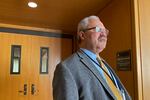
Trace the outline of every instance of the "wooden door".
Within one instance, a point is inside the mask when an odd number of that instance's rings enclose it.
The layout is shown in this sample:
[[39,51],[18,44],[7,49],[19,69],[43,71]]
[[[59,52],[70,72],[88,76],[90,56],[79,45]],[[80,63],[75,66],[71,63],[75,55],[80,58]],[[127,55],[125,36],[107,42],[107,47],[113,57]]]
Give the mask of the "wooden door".
[[[72,53],[72,39],[47,37],[23,35],[6,33],[1,33],[0,36],[0,42],[1,46],[0,55],[1,56],[0,61],[1,59],[0,66],[0,100],[53,100],[52,97],[52,83],[53,73],[56,66],[60,61],[68,56]],[[14,75],[10,74],[10,69],[11,49],[11,45],[21,45],[21,69],[20,74],[16,74]],[[40,62],[41,62],[40,58],[41,52],[41,48],[48,48],[48,58],[49,56],[48,63],[48,73],[40,73]],[[23,89],[24,91],[24,85],[27,85],[27,93],[28,94],[24,95]]]
[[[72,40],[70,39],[52,38],[36,36],[32,36],[32,44],[31,49],[32,47],[31,56],[32,58],[31,62],[32,70],[35,70],[33,71],[32,71],[30,76],[33,76],[30,79],[30,84],[35,86],[35,92],[33,95],[31,92],[31,97],[30,95],[31,100],[52,100],[52,83],[53,73],[56,66],[62,59],[67,57],[68,56],[72,53]],[[40,49],[43,48],[47,48],[49,49],[49,53],[48,74],[44,74],[40,73],[40,54]],[[30,91],[32,91],[31,89]]]
[[[4,33],[0,33],[1,38],[0,42],[1,50],[0,54],[1,58],[0,65],[0,77],[1,75],[0,82],[0,95],[1,93],[0,99],[3,100],[28,100],[28,97],[26,93],[24,96],[23,89],[24,91],[24,86],[25,84],[28,85],[28,76],[27,76],[29,72],[28,69],[30,62],[29,56],[30,54],[30,49],[28,49],[30,45],[29,36],[25,36],[21,35],[7,33],[3,34]],[[11,58],[11,46],[13,45],[20,45],[21,47],[21,61],[20,65],[21,69],[20,74],[10,74]],[[28,89],[26,92],[28,93]]]

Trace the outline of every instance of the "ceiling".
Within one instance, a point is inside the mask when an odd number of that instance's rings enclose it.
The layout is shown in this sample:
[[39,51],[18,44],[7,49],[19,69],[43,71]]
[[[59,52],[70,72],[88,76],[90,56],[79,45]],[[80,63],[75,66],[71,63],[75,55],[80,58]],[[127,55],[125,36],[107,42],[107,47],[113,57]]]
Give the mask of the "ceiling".
[[36,2],[38,5],[38,7],[33,9],[28,7],[27,4],[29,0],[1,0],[0,5],[0,23],[4,23],[11,24],[28,26],[44,28],[48,28],[52,29],[61,30],[64,32],[68,33],[72,33],[76,31],[77,23],[84,17],[90,15],[95,15],[99,13],[111,0],[30,0]]

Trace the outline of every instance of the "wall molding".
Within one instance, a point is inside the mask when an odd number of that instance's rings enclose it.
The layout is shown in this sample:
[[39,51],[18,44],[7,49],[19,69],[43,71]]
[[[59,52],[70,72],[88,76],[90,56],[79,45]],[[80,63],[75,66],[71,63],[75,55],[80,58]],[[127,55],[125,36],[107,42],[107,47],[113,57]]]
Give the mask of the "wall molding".
[[63,31],[50,29],[42,28],[31,27],[25,26],[14,25],[8,24],[1,24],[0,22],[0,32],[9,33],[20,34],[31,35],[42,36],[49,37],[64,38],[69,38],[73,39],[73,35],[69,34],[65,34],[61,32]]

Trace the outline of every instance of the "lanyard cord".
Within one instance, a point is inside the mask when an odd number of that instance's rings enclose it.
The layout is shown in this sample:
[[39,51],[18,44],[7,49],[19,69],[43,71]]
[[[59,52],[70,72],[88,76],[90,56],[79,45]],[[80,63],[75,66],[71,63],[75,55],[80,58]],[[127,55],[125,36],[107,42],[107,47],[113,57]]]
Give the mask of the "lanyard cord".
[[[106,73],[106,74],[111,80],[115,86],[116,86],[114,82],[114,79],[112,79],[113,77],[113,75],[111,79],[110,74],[109,76],[108,72],[106,72],[104,68],[101,67],[103,66],[101,66],[94,60],[82,50],[81,49],[79,50],[83,53],[91,60],[102,69],[103,72]],[[112,76],[111,72],[110,73]],[[108,68],[107,67],[107,69],[108,69]]]

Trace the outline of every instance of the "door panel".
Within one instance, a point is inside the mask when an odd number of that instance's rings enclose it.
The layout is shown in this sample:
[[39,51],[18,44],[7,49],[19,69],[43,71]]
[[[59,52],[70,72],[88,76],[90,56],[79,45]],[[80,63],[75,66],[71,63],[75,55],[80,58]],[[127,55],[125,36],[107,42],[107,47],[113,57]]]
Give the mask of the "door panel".
[[[6,34],[1,33],[1,46],[2,48],[0,54],[2,58],[2,59],[0,63],[1,66],[0,69],[3,73],[0,73],[3,79],[0,79],[2,82],[0,84],[2,84],[1,87],[2,88],[0,91],[0,95],[2,92],[3,96],[2,94],[1,98],[5,98],[0,100],[27,100],[27,96],[24,96],[24,94],[20,92],[20,93],[18,92],[22,90],[23,91],[24,84],[28,84],[28,76],[25,74],[28,74],[28,69],[29,61],[31,60],[26,60],[29,54],[28,53],[30,52],[29,49],[27,49],[29,45],[28,36],[21,37],[23,36],[21,35],[20,35],[5,33]],[[21,70],[20,74],[10,74],[11,56],[11,45],[22,45],[22,49],[21,56],[22,54],[21,61]]]
[[[34,71],[32,71],[30,76],[33,76],[30,79],[31,85],[33,84],[35,87],[35,94],[31,95],[31,99],[34,100],[52,100],[52,83],[53,73],[56,66],[61,60],[61,59],[66,57],[70,55],[72,52],[72,40],[70,39],[52,38],[43,37],[37,36],[32,36],[31,57],[32,61],[31,65]],[[49,48],[49,63],[48,68],[49,66],[48,72],[50,73],[46,74],[40,74],[40,49],[41,47],[45,47]]]
[[[0,100],[53,100],[52,97],[52,85],[53,73],[57,64],[63,59],[69,56],[72,52],[72,39],[60,38],[46,37],[27,35],[16,34],[4,33],[0,33]],[[21,45],[21,70],[20,74],[10,74],[11,56],[11,45]],[[48,59],[49,65],[48,74],[40,74],[40,48],[43,47],[48,47],[49,49],[49,61]],[[26,94],[25,96],[23,90],[26,90]]]
[[[31,71],[30,76],[33,76],[31,77],[30,78],[30,91],[34,91],[32,90],[36,91],[30,95],[31,100],[50,100],[51,96],[50,98],[50,81],[49,74],[41,74],[40,76],[40,48],[43,47],[48,47],[50,51],[49,52],[49,57],[51,57],[51,48],[53,48],[51,44],[53,43],[50,40],[50,38],[48,38],[37,36],[32,36],[31,39],[32,42],[31,47],[31,60],[32,58],[31,64],[32,68],[31,66],[32,73]],[[51,64],[50,58],[49,60],[49,64]],[[51,67],[50,65],[49,67]]]

